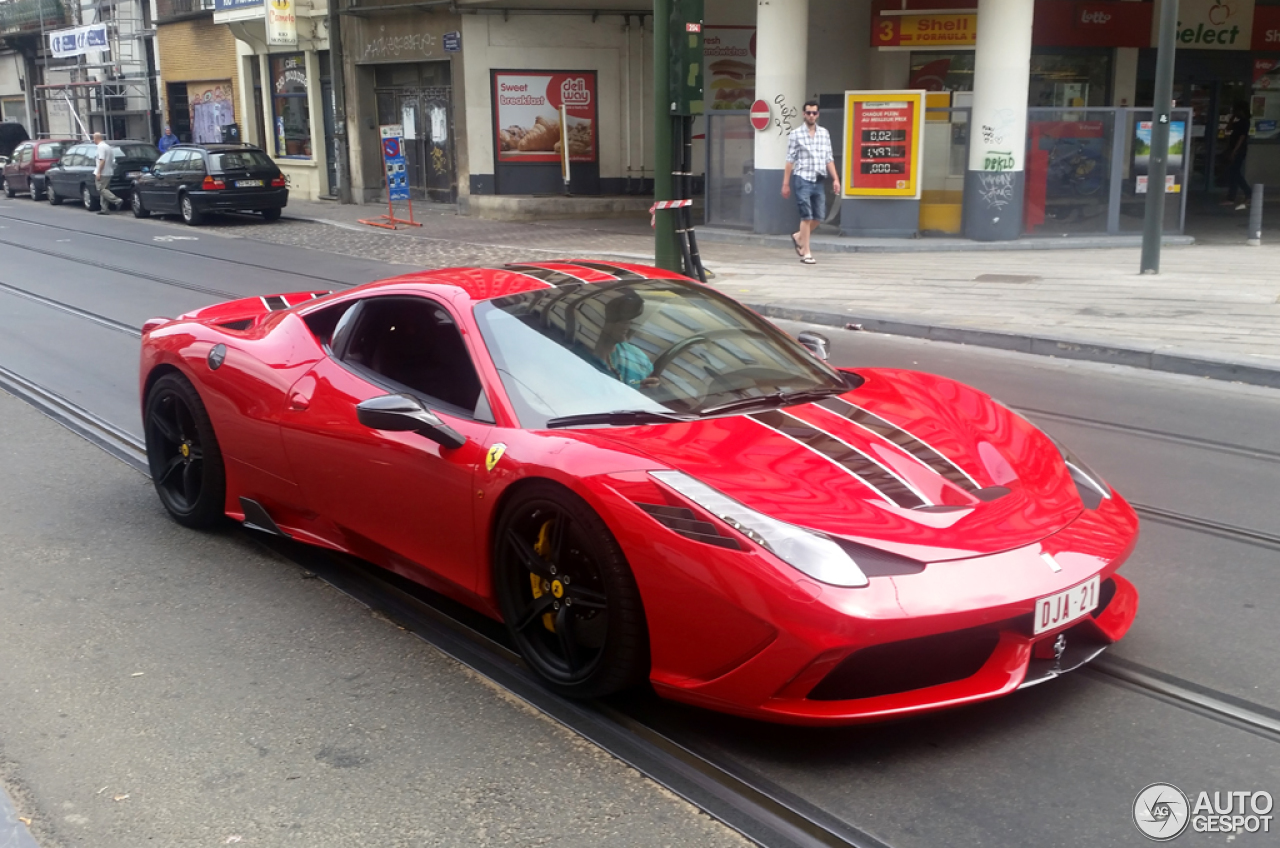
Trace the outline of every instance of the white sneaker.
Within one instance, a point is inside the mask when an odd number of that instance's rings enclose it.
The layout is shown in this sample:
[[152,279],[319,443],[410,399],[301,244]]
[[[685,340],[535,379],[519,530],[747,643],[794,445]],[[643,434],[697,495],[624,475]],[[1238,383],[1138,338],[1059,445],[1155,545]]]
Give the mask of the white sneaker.
[[1235,206],[1235,211],[1240,211],[1244,210],[1248,208],[1248,204],[1242,202]]

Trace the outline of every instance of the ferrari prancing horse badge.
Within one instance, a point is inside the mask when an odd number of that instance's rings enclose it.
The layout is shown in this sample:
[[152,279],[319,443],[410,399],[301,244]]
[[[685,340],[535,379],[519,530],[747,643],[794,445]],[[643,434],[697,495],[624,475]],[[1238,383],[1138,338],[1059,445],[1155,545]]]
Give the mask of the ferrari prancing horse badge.
[[490,447],[487,454],[486,461],[486,470],[491,472],[504,454],[506,449],[506,445],[502,443],[496,443]]

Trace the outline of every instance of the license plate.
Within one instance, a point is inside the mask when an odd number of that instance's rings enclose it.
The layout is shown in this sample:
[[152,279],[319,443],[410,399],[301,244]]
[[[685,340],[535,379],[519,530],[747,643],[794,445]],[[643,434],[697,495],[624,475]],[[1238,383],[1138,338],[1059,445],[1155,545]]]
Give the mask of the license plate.
[[136,171],[131,172],[127,172],[125,175],[126,178],[131,179],[135,179],[141,176],[141,172]]
[[1061,592],[1038,599],[1036,604],[1033,634],[1039,634],[1080,618],[1088,614],[1098,606],[1099,578],[1095,576],[1086,582]]
[[236,187],[261,187],[264,185],[264,181],[259,179],[260,180],[237,180],[235,183]]

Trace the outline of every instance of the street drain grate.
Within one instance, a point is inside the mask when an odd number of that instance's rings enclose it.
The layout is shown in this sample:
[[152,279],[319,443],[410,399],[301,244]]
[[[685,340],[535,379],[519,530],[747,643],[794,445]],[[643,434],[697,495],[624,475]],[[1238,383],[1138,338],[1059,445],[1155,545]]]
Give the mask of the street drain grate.
[[992,274],[982,274],[975,277],[975,282],[1012,283],[1027,283],[1036,281],[1042,278],[1032,275]]

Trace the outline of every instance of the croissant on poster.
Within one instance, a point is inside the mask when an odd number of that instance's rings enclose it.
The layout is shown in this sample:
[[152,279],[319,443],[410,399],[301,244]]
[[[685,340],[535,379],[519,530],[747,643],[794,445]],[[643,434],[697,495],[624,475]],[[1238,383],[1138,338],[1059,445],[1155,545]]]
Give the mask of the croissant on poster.
[[535,125],[518,141],[518,149],[523,152],[530,152],[553,151],[560,139],[560,133],[558,123],[545,120],[541,115],[535,118]]
[[[570,124],[568,130],[569,156],[580,157],[590,156],[592,152],[592,143],[591,120],[579,120]],[[557,141],[554,148],[556,153],[562,153],[563,147],[562,142]]]

